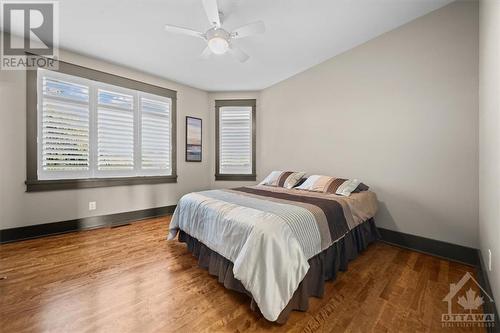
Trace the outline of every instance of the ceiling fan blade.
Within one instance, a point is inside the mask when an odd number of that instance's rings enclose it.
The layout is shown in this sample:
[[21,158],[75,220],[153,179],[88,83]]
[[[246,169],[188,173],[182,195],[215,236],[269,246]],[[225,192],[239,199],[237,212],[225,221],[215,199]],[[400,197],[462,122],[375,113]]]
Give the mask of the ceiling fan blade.
[[164,28],[167,31],[173,33],[187,35],[204,39],[204,34],[200,32],[187,28],[171,25],[165,25]]
[[207,46],[200,55],[200,58],[203,59],[207,59],[211,56],[212,52],[208,46]]
[[231,33],[231,37],[237,39],[237,38],[241,38],[265,32],[265,26],[263,22],[262,21],[258,21],[256,22],[250,23],[240,27],[236,29]]
[[233,45],[231,45],[228,51],[231,55],[238,59],[240,62],[244,62],[248,60],[249,58],[249,56],[238,47]]
[[221,25],[219,14],[219,8],[218,10],[217,0],[202,0],[205,11],[209,21],[212,26],[220,27]]

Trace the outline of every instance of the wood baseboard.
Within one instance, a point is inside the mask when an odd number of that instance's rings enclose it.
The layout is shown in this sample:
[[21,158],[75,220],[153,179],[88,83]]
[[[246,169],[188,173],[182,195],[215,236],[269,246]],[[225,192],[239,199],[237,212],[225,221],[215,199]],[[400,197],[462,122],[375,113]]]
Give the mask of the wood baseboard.
[[397,246],[407,248],[416,251],[436,256],[450,260],[473,266],[479,266],[477,249],[427,238],[400,232],[383,228],[378,228],[383,241]]
[[176,205],[166,206],[134,211],[98,216],[49,223],[20,227],[0,230],[0,243],[5,243],[35,238],[64,233],[103,227],[113,227],[129,223],[134,221],[171,214],[174,212]]

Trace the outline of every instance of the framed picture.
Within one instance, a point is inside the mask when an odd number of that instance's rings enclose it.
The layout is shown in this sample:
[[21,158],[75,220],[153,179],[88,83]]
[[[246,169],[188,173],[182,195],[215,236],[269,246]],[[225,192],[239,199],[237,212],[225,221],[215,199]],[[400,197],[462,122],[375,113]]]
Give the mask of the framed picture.
[[202,119],[188,116],[186,118],[186,158],[185,156],[187,162],[202,162]]

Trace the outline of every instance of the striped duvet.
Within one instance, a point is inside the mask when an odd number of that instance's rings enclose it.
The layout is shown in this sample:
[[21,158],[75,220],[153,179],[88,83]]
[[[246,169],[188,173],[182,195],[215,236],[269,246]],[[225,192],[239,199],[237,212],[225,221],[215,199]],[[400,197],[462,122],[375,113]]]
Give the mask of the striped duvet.
[[284,188],[258,185],[227,190],[213,190],[187,194],[180,199],[170,225],[169,239],[173,239],[180,228],[233,263],[233,274],[252,295],[265,318],[274,322],[288,303],[309,269],[308,260],[330,246],[359,224],[375,215],[377,208],[377,202],[375,194],[369,191],[355,193],[348,197]]

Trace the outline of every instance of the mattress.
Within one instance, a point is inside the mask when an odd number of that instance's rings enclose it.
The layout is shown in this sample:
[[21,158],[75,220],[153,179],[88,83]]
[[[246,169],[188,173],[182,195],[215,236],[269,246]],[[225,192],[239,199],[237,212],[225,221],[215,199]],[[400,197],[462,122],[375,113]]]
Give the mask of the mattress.
[[375,194],[370,191],[355,193],[348,197],[291,189],[258,185],[227,190],[215,190],[191,193],[181,197],[171,221],[168,239],[173,239],[180,229],[232,263],[232,273],[250,294],[265,318],[271,321],[276,321],[291,299],[310,268],[308,260],[332,246],[363,222],[373,218],[377,210],[377,202]]

